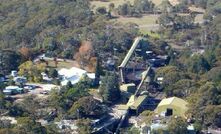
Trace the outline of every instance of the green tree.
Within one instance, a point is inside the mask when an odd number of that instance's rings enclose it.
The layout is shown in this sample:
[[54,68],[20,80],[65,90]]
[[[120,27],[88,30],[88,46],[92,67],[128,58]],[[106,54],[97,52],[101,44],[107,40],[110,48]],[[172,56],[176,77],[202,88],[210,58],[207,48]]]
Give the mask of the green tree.
[[19,130],[23,133],[32,133],[36,134],[40,133],[42,134],[46,134],[46,130],[43,126],[42,127],[40,123],[35,122],[35,120],[29,117],[21,117],[17,119],[18,125],[16,126],[18,130]]
[[134,5],[135,10],[140,11],[138,12],[144,13],[149,11],[153,11],[154,7],[155,6],[153,2],[148,0],[135,0],[133,5]]
[[74,103],[69,111],[70,114],[73,115],[78,118],[96,117],[101,117],[105,112],[106,114],[106,110],[105,107],[101,105],[101,103],[97,100],[95,100],[92,96],[88,96],[86,97],[80,98],[79,100]]
[[5,50],[3,51],[4,50],[0,50],[0,73],[3,74],[7,74],[11,71],[13,70],[17,70],[19,65],[21,62],[21,55],[20,55],[14,51]]
[[41,73],[45,71],[46,67],[45,64],[41,63],[40,64],[36,64],[31,61],[26,61],[26,62],[20,65],[19,68],[19,75],[25,76],[27,77],[29,81],[34,82],[40,82],[42,80],[42,76]]
[[58,73],[56,69],[50,69],[49,72],[49,77],[53,78],[57,78],[58,77]]
[[99,88],[99,91],[101,95],[103,98],[104,102],[111,103],[119,99],[120,97],[120,93],[118,79],[117,75],[115,73],[111,73],[107,72],[104,78],[102,79],[101,84]]
[[38,111],[41,107],[38,101],[37,101],[35,96],[27,96],[27,98],[26,96],[22,102],[17,104],[19,108],[20,107],[27,115],[28,113],[30,117],[37,118],[39,114]]
[[103,15],[107,14],[107,12],[106,7],[99,7],[96,9],[96,13],[99,14]]
[[185,120],[180,117],[174,118],[172,116],[172,118],[169,123],[168,126],[168,132],[171,134],[187,134],[187,127],[188,125]]
[[78,121],[77,119],[78,133],[81,134],[91,134],[92,130],[91,124],[91,120],[89,119],[79,119]]
[[0,109],[6,108],[5,107],[5,105],[6,103],[4,94],[0,91]]
[[187,62],[188,68],[188,70],[191,72],[199,74],[205,73],[206,71],[210,70],[211,67],[206,59],[202,56],[194,55],[194,56],[190,58],[188,64]]

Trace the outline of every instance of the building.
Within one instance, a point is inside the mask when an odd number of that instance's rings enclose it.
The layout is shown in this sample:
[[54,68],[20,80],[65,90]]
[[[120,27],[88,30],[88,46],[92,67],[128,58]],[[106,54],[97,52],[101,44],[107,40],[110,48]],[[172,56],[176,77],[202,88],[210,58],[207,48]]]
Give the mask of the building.
[[110,58],[109,57],[106,63],[106,66],[108,70],[114,70],[115,69],[115,65],[116,63],[114,59]]
[[95,73],[89,73],[86,71],[82,69],[74,67],[73,67],[69,69],[63,68],[62,69],[58,71],[59,76],[62,77],[61,84],[63,86],[68,85],[66,84],[70,81],[73,85],[79,82],[84,75],[85,77],[85,75],[89,77],[90,79],[95,80]]
[[6,87],[3,91],[3,93],[7,95],[11,95],[23,93],[23,88],[19,88],[18,86],[10,86]]
[[134,95],[132,95],[129,100],[127,104],[127,105],[130,109],[130,113],[135,114],[137,115],[145,109],[145,106],[144,105],[148,97],[147,95],[143,95],[136,98]]
[[18,74],[18,72],[14,70],[12,71],[11,72],[11,76],[16,77]]
[[14,79],[13,79],[15,83],[22,85],[25,85],[27,82],[27,78],[25,77],[16,76],[18,77],[14,77]]
[[130,83],[128,84],[123,84],[120,86],[121,94],[122,95],[124,100],[123,101],[127,102],[131,96],[135,93],[136,89],[136,85],[134,83]]
[[184,100],[176,97],[170,97],[172,98],[167,98],[162,100],[158,105],[155,111],[157,114],[162,115],[162,114],[166,116],[180,116],[185,117],[185,113],[186,113],[188,109],[187,105],[189,104]]

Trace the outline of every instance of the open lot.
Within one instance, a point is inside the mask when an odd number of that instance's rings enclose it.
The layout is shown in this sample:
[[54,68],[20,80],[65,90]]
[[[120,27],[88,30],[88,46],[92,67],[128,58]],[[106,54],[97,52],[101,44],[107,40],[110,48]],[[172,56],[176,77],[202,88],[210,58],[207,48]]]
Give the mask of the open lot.
[[[76,61],[68,60],[63,61],[65,60],[58,60],[57,68],[59,69],[64,68],[70,68],[77,64]],[[55,64],[53,60],[47,60],[48,62],[48,66],[54,68],[55,68]]]
[[98,7],[104,7],[108,8],[108,7],[110,3],[114,3],[115,7],[119,7],[117,6],[124,4],[122,3],[130,2],[131,4],[135,1],[133,0],[110,0],[106,2],[100,1],[92,1],[91,4],[92,8],[96,9]]
[[[110,21],[119,22],[125,24],[129,23],[133,23],[137,24],[139,28],[141,33],[145,34],[149,34],[151,30],[152,31],[156,31],[159,27],[159,25],[155,23],[158,19],[159,15],[149,14],[147,14],[140,18],[130,17],[120,17],[112,20]],[[134,0],[110,0],[106,2],[98,1],[92,1],[91,3],[93,8],[95,9],[98,7],[104,7],[108,8],[108,6],[110,3],[114,3],[115,5],[115,7],[117,7],[122,4],[126,2],[131,2],[129,3],[133,4]],[[196,17],[195,22],[197,23],[201,23],[203,20],[203,14],[198,14]],[[194,7],[193,6],[189,8],[191,9],[189,10],[201,12],[203,13],[204,11],[203,9]],[[171,4],[174,5],[178,4],[179,3],[178,0],[170,0]],[[164,0],[151,0],[157,5],[158,5]],[[153,36],[157,37],[159,36],[154,34]]]
[[148,15],[144,15],[144,16],[140,18],[130,17],[121,17],[114,20],[114,21],[119,22],[125,24],[129,23],[133,23],[137,24],[139,28],[141,33],[145,34],[151,31],[151,30],[154,31],[158,29],[158,24],[156,24],[157,18],[158,20],[159,15],[154,15],[150,14]]
[[61,87],[51,84],[42,84],[30,83],[27,85],[32,85],[36,86],[36,88],[32,90],[29,90],[29,92],[21,94],[13,95],[10,97],[16,98],[18,101],[23,99],[23,98],[28,96],[30,95],[34,95],[39,98],[44,99],[42,98],[46,98],[48,97],[48,93],[53,89],[55,88],[59,89]]
[[[124,4],[122,3],[130,2],[132,5],[134,2],[134,0],[107,0],[106,2],[98,0],[97,1],[93,1],[91,2],[91,6],[96,9],[98,7],[104,7],[108,8],[108,7],[110,3],[114,3],[115,7],[119,7],[117,6]],[[157,6],[161,4],[163,0],[152,0],[153,3]],[[175,5],[179,3],[179,1],[177,0],[169,0],[173,6],[174,5]]]
[[[119,22],[125,24],[129,23],[133,23],[137,24],[139,28],[141,33],[146,34],[151,32],[149,31],[156,31],[159,27],[160,26],[156,23],[158,19],[158,17],[161,15],[157,15],[149,14],[148,15],[144,15],[144,16],[140,18],[130,17],[121,17],[113,20],[116,22]],[[195,22],[198,23],[202,23],[203,21],[203,14],[198,14],[195,19]],[[181,14],[184,15],[188,15],[186,14]],[[156,36],[158,35],[153,35]]]

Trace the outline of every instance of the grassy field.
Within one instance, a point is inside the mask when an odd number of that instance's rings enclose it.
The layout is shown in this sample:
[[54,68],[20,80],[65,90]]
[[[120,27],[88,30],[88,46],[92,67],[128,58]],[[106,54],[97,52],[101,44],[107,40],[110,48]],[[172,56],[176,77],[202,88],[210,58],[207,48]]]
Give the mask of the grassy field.
[[[159,16],[160,15],[144,15],[144,16],[140,18],[130,17],[120,17],[116,19],[114,19],[111,21],[119,22],[124,24],[129,23],[134,23],[138,25],[140,29],[140,32],[144,34],[150,34],[151,29],[153,31],[157,30],[156,22]],[[131,2],[129,3],[133,4],[134,0],[110,0],[107,2],[97,1],[93,1],[91,2],[93,9],[96,9],[98,7],[108,7],[110,3],[114,3],[116,8],[117,7],[120,5],[121,5],[126,2]],[[197,22],[201,22],[203,19],[203,14],[198,14],[196,17],[195,21]],[[196,11],[203,12],[203,10],[199,8],[194,7],[190,7],[191,10]],[[155,5],[159,5],[163,0],[152,0]],[[179,3],[178,0],[169,0],[173,6]],[[153,36],[158,37],[158,35],[153,34]]]
[[155,24],[157,19],[158,19],[159,15],[146,15],[140,18],[132,17],[121,17],[114,20],[125,24],[126,23],[136,23],[138,25],[144,25]]
[[[110,3],[114,3],[115,7],[119,7],[117,6],[124,4],[122,3],[131,2],[129,3],[133,4],[134,0],[109,0],[108,2],[96,1],[92,1],[91,4],[92,8],[96,9],[98,7],[104,7],[108,8],[108,7]],[[155,5],[159,5],[163,0],[152,0]],[[170,1],[174,2],[172,1],[178,1],[176,0],[170,0]]]
[[133,3],[134,0],[109,0],[108,2],[96,1],[92,1],[91,4],[92,8],[96,8],[95,9],[98,7],[104,7],[108,8],[108,7],[110,3],[114,3],[115,7],[119,7],[118,6],[123,4],[124,3],[129,1],[129,2]]
[[[57,67],[58,69],[65,68],[70,68],[74,66],[75,65],[75,61],[71,61],[70,60],[66,61],[58,61]],[[47,60],[48,62],[48,66],[54,68],[55,68],[55,64],[53,60]]]
[[152,30],[156,30],[156,27],[154,27],[159,16],[160,15],[146,15],[141,18],[129,17],[121,17],[114,20],[114,21],[119,22],[124,24],[129,23],[133,23],[137,24],[140,28],[140,30],[142,33],[146,33]]

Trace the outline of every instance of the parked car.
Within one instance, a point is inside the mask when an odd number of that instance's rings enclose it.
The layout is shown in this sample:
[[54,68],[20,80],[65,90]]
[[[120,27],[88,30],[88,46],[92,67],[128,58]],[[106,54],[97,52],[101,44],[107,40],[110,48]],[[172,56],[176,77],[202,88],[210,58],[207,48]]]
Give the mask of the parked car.
[[29,90],[33,90],[37,87],[33,85],[27,85],[23,87],[25,88],[23,89]]
[[40,94],[48,95],[49,94],[48,91],[41,91]]

